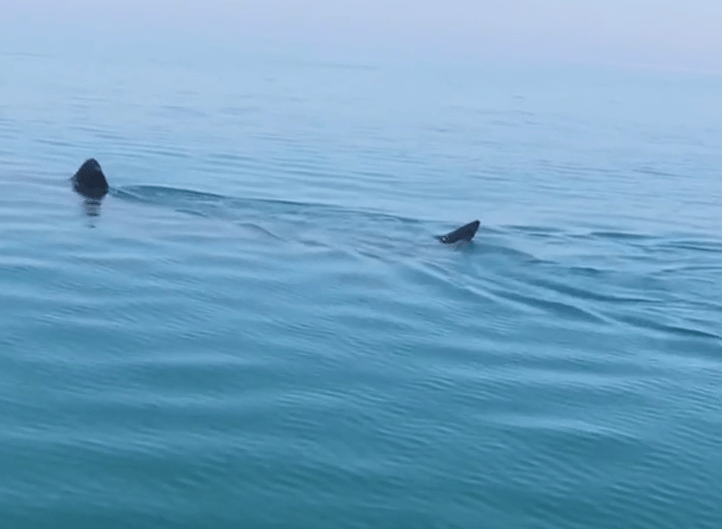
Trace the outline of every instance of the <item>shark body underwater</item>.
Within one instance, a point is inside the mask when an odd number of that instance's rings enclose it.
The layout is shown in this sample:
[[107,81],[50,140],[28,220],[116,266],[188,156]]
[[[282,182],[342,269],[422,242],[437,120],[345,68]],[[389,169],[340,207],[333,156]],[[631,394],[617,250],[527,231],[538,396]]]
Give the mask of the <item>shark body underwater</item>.
[[[110,187],[98,161],[92,157],[84,162],[71,179],[71,182],[75,191],[86,198],[94,201],[98,201],[108,194]],[[446,234],[435,237],[443,244],[453,244],[459,242],[471,242],[481,224],[477,219]]]

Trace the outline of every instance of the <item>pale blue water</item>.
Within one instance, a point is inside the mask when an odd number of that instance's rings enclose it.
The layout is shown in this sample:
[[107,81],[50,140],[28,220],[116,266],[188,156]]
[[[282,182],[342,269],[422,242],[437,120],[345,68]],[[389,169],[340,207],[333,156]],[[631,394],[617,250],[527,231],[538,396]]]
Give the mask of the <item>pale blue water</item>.
[[[372,61],[361,64],[332,62],[296,55],[145,57],[101,50],[94,54],[0,55],[0,526],[4,528],[588,528],[722,528],[722,182],[722,79],[684,74],[564,68],[513,68]],[[97,157],[114,188],[91,218],[67,180],[86,158]],[[458,249],[441,245],[432,237],[477,218],[483,223],[473,244]]]

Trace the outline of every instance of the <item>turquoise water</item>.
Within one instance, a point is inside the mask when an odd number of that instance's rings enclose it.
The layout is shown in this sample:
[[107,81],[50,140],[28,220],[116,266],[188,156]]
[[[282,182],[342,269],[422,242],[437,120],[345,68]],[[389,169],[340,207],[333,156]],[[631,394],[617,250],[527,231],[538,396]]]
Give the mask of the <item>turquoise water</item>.
[[[301,55],[130,58],[106,51],[79,55],[0,55],[0,526],[11,528],[554,528],[719,528],[722,524],[722,262],[721,209],[722,79],[682,74],[551,67],[523,68],[391,62],[329,62]],[[87,157],[97,157],[113,189],[95,209],[72,192],[67,180]],[[443,247],[432,237],[478,218],[483,223],[472,245]]]

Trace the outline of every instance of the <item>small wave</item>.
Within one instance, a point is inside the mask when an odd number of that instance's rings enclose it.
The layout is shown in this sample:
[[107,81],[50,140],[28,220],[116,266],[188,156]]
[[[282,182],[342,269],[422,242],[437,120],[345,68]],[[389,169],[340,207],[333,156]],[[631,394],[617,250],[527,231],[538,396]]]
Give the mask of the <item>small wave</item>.
[[69,142],[53,138],[39,138],[35,141],[38,143],[55,147],[59,147],[68,148],[73,147],[73,144]]
[[661,170],[653,167],[641,167],[632,169],[632,170],[636,172],[644,175],[659,176],[669,178],[676,178],[680,176],[679,174],[673,173],[666,171]]
[[615,231],[593,231],[588,234],[589,237],[593,237],[616,240],[639,241],[647,241],[655,239],[654,237],[649,235],[629,232]]
[[495,254],[512,259],[515,262],[524,262],[530,264],[539,264],[547,262],[530,253],[499,243],[492,244],[492,243],[482,240],[475,240],[474,249],[488,257]]
[[499,298],[519,304],[525,307],[530,307],[558,315],[566,319],[573,319],[580,320],[592,323],[607,323],[606,319],[600,315],[572,304],[554,300],[518,293],[509,290],[493,289],[487,289]]
[[541,235],[548,236],[559,235],[563,233],[562,229],[546,226],[518,225],[509,225],[509,229],[533,235]]
[[278,235],[258,224],[250,222],[239,223],[240,226],[246,227],[257,231],[272,238],[279,240],[285,240],[284,238]]
[[[375,221],[386,221],[399,222],[407,225],[419,225],[422,221],[414,218],[391,214],[386,212],[367,209],[355,208],[317,202],[305,202],[257,197],[242,198],[188,189],[154,185],[133,185],[111,190],[111,194],[119,198],[164,206],[168,206],[177,208],[182,207],[187,211],[191,208],[200,208],[211,205],[222,205],[226,211],[241,211],[246,215],[250,212],[270,214],[269,209],[275,209],[277,214],[299,214],[306,213],[310,216],[321,217],[332,217],[337,216],[373,219]],[[441,226],[442,230],[453,225]],[[211,215],[209,211],[201,210],[206,214]]]
[[569,266],[568,271],[574,274],[576,274],[591,277],[598,277],[602,275],[605,271],[599,268],[591,266]]
[[692,338],[711,339],[717,341],[722,340],[721,336],[714,333],[699,329],[677,325],[666,324],[646,317],[631,315],[617,315],[612,317],[619,321],[641,329],[654,331],[669,335],[669,334],[681,337]]
[[178,115],[182,115],[190,117],[206,117],[206,113],[195,108],[183,105],[163,105],[158,108],[162,114],[167,114],[176,118]]
[[152,185],[137,185],[133,186],[127,186],[116,190],[116,195],[122,198],[140,199],[146,201],[156,201],[160,204],[162,204],[163,199],[180,197],[190,200],[196,200],[200,201],[209,199],[220,200],[229,198],[221,195],[185,189],[171,187]]
[[538,286],[549,289],[555,292],[575,298],[601,302],[616,303],[636,303],[649,301],[647,299],[641,298],[624,297],[605,294],[559,282],[539,277],[530,279],[528,283]]
[[659,275],[675,275],[687,273],[697,273],[701,272],[710,274],[710,278],[714,274],[718,274],[722,273],[722,265],[708,265],[696,264],[694,265],[675,265],[666,267],[661,269],[656,272]]
[[675,241],[667,242],[659,246],[663,249],[683,250],[706,253],[712,253],[717,254],[722,253],[722,242],[706,240],[681,240]]

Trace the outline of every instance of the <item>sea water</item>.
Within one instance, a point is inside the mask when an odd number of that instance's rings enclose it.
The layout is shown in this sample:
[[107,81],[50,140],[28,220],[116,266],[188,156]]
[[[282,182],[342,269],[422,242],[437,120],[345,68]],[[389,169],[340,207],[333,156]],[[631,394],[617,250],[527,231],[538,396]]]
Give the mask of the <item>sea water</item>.
[[[722,181],[722,78],[697,74],[606,68],[374,60],[332,61],[302,53],[211,56],[57,52],[0,54],[0,528],[282,528],[697,529],[722,527]],[[112,188],[100,205],[74,194],[68,180],[86,158],[97,158]],[[482,224],[472,244],[445,246],[433,238],[478,218]]]

